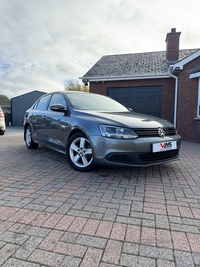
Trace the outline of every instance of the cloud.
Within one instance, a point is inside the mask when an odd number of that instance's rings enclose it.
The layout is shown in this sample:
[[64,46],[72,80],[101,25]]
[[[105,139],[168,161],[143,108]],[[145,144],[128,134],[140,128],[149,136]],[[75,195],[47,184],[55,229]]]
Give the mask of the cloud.
[[199,48],[200,38],[198,31],[200,25],[199,18],[199,9],[200,5],[199,0],[193,0],[187,3],[181,0],[169,0],[165,2],[158,0],[143,0],[139,1],[133,0],[83,0],[85,1],[77,0],[25,0],[1,0],[0,7],[0,93],[12,97],[34,90],[49,91],[64,89],[64,82],[69,79],[77,79],[85,74],[94,63],[101,57],[109,54],[132,53],[165,50],[165,38],[167,33],[173,27],[182,32],[181,37],[180,48]]

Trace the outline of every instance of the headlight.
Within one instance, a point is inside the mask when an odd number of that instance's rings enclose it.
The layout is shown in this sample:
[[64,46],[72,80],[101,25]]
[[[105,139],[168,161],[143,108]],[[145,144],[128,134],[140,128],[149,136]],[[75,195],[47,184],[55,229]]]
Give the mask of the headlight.
[[99,128],[102,135],[103,136],[113,138],[130,139],[136,138],[138,137],[136,133],[132,130],[128,128],[119,127],[115,126],[104,125],[100,125]]

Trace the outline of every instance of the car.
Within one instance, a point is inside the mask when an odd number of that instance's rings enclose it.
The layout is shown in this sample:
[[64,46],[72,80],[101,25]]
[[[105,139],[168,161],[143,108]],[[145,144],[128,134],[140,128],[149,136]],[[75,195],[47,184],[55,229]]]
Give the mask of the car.
[[47,147],[65,154],[68,162],[76,171],[91,171],[97,166],[103,166],[144,167],[171,162],[179,159],[179,152],[181,144],[181,138],[173,124],[164,119],[134,112],[108,96],[88,92],[72,91],[59,91],[48,93],[39,98],[26,112],[24,118],[24,140],[28,149],[35,149],[40,145]]
[[0,106],[0,135],[4,135],[6,127],[5,122],[5,117],[2,109]]

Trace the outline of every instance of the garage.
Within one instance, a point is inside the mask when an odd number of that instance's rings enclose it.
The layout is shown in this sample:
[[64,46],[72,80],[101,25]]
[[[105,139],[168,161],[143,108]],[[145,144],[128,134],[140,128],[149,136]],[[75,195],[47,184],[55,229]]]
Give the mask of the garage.
[[107,92],[108,96],[114,99],[122,104],[128,108],[130,108],[134,111],[142,113],[159,117],[161,116],[161,91],[162,87],[160,86],[142,86],[140,87],[127,87],[111,88],[107,88]]

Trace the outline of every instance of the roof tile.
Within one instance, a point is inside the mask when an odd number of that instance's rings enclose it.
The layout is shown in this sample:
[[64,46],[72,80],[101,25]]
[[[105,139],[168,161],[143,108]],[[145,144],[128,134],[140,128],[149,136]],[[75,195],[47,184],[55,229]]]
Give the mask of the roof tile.
[[[106,77],[132,76],[136,75],[138,76],[143,75],[147,75],[166,74],[168,69],[168,65],[166,61],[166,51],[160,51],[158,52],[134,53],[130,54],[108,55],[104,56],[97,61],[93,66],[82,78]],[[179,50],[179,61],[189,56],[193,53],[199,49],[188,49],[184,50]]]

